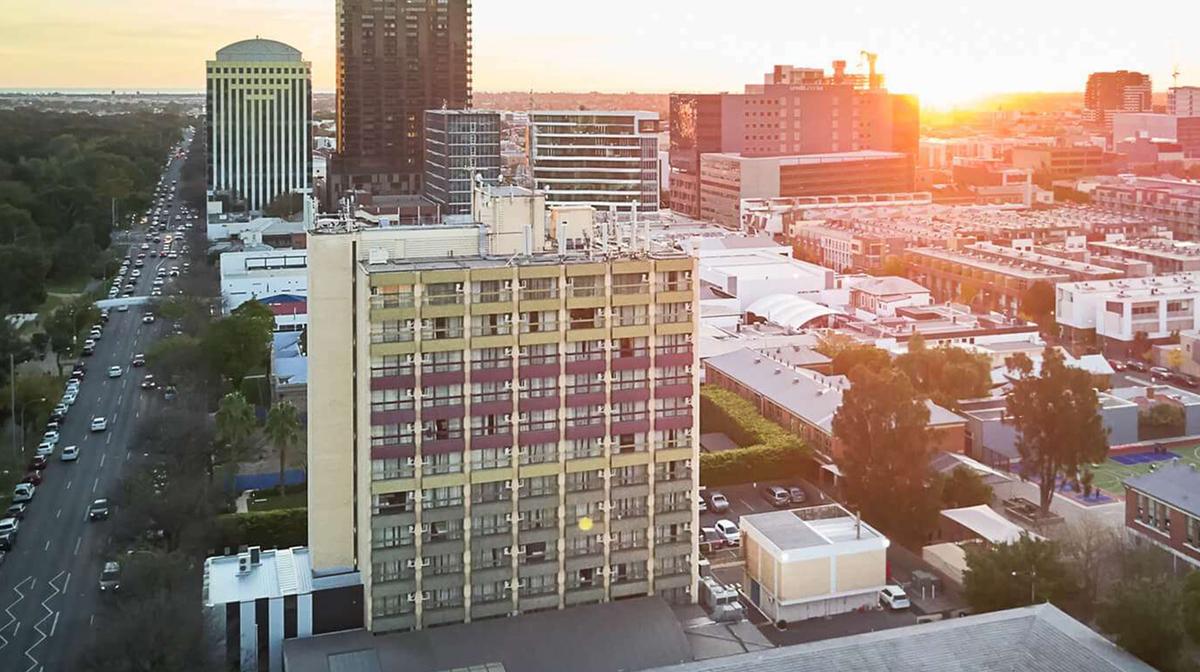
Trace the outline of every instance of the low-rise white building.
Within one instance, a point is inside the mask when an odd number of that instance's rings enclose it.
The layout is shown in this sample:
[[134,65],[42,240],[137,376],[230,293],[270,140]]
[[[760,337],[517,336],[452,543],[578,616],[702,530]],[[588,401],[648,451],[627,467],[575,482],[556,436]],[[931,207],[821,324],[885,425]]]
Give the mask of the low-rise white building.
[[1083,343],[1094,342],[1110,354],[1123,355],[1140,332],[1151,341],[1166,339],[1179,332],[1200,327],[1200,313],[1197,309],[1200,296],[1200,271],[1147,277],[1059,284],[1056,288],[1056,319],[1068,341]]
[[818,617],[824,617],[877,606],[879,591],[886,585],[888,539],[837,504],[741,516],[739,525],[745,553],[745,578],[743,589],[755,605],[771,620],[792,622]]
[[262,250],[224,253],[219,256],[220,283],[224,308],[227,314],[245,302],[283,294],[307,297],[308,280],[307,249],[288,250]]

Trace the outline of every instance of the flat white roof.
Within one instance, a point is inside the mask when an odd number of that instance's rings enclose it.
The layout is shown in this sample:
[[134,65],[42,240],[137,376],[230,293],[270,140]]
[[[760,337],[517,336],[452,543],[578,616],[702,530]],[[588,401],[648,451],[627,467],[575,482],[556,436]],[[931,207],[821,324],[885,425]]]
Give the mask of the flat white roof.
[[796,561],[873,550],[886,549],[890,543],[888,539],[865,522],[860,522],[845,509],[835,504],[746,515],[740,518],[739,526],[761,543],[766,550],[780,562]]
[[313,592],[313,574],[309,549],[305,547],[296,547],[289,549],[273,549],[261,551],[259,564],[252,566],[250,571],[245,574],[239,574],[239,555],[209,557],[205,560],[204,579],[204,602],[206,606],[253,601],[257,599],[281,597],[287,595],[307,594]]

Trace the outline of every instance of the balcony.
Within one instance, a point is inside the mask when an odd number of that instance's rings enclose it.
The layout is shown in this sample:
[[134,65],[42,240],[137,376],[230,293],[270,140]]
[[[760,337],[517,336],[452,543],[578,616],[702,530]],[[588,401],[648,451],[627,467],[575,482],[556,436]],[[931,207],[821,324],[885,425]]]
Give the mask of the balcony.
[[512,302],[513,298],[513,294],[511,290],[503,290],[483,291],[472,293],[472,304],[507,304]]
[[547,396],[523,397],[519,398],[519,409],[521,413],[526,413],[534,411],[539,411],[557,409],[560,404],[560,397],[556,394]]
[[593,417],[587,418],[580,418],[570,419],[566,420],[565,439],[572,440],[598,438],[605,436],[605,428],[603,416]]
[[635,413],[622,416],[614,416],[613,420],[611,424],[610,435],[617,436],[624,434],[634,434],[650,432],[650,420],[648,414],[644,413]]
[[377,390],[398,389],[411,389],[415,387],[415,377],[412,371],[412,367],[408,367],[407,373],[385,374],[376,375],[376,371],[372,371],[372,376],[370,380],[370,389],[373,391]]
[[660,378],[656,383],[654,393],[654,397],[659,399],[666,398],[689,398],[693,395],[694,390],[691,380],[679,381],[675,379],[666,380]]
[[600,406],[604,405],[606,401],[605,394],[602,387],[599,391],[592,391],[589,387],[587,392],[572,392],[569,387],[565,399],[565,406],[570,407],[595,406]]
[[693,417],[691,413],[668,416],[658,416],[655,421],[655,430],[677,430],[689,428],[693,426]]
[[645,370],[649,369],[651,365],[651,360],[647,349],[638,349],[637,350],[614,353],[612,360],[612,368],[614,371],[637,370]]
[[372,459],[406,458],[415,456],[415,445],[414,438],[410,435],[405,436],[383,437],[372,437],[372,443],[370,451]]
[[607,363],[604,355],[601,351],[596,353],[587,353],[587,357],[580,357],[579,355],[569,356],[565,364],[565,374],[574,374],[603,373],[607,368]]
[[[559,439],[559,431],[557,423],[554,423],[552,428],[542,425],[540,429],[529,429],[521,428],[518,441],[518,445],[522,447],[526,446],[557,442]],[[600,436],[603,436],[603,427],[601,424],[601,429]]]
[[611,402],[614,404],[645,401],[650,399],[649,380],[641,380],[630,386],[617,389],[616,385],[626,385],[629,381],[623,381],[620,383],[614,383],[614,388],[611,393]]
[[445,420],[465,417],[465,408],[461,396],[452,398],[436,398],[426,399],[421,407],[422,419],[426,421],[435,420]]
[[385,410],[372,410],[371,415],[371,425],[386,425],[411,423],[415,421],[415,410],[412,400],[407,401],[394,404],[388,404],[396,407]]

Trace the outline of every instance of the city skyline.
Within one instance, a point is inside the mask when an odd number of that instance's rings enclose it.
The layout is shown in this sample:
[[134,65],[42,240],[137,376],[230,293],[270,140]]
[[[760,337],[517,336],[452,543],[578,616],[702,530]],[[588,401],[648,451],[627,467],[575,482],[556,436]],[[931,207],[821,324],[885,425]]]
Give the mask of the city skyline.
[[[880,54],[879,66],[892,90],[919,95],[926,106],[961,104],[990,93],[1041,91],[1082,91],[1088,72],[1123,68],[1149,73],[1158,92],[1170,87],[1173,68],[1180,69],[1179,84],[1200,84],[1200,53],[1186,51],[1187,16],[1171,22],[1132,19],[1116,25],[1101,5],[1081,15],[1070,7],[1020,0],[1002,15],[974,16],[966,9],[941,1],[901,7],[874,2],[844,12],[825,7],[808,8],[795,22],[762,20],[789,15],[785,2],[760,2],[757,11],[729,15],[715,2],[657,4],[645,11],[631,0],[614,0],[603,14],[576,22],[545,0],[528,0],[519,4],[474,3],[474,89],[488,91],[736,91],[777,63],[825,67],[834,59],[846,59],[855,71],[863,48]],[[0,89],[86,89],[203,90],[204,74],[201,64],[226,43],[259,35],[294,45],[313,63],[314,90],[333,91],[334,0],[263,0],[250,7],[234,0],[178,1],[170,13],[147,14],[139,2],[116,0],[107,4],[103,18],[90,15],[81,0],[12,7],[5,19],[13,35],[0,48],[0,58],[11,65],[0,78]],[[1139,16],[1160,16],[1154,5],[1177,15],[1200,12],[1156,1]],[[810,41],[805,26],[820,26]]]

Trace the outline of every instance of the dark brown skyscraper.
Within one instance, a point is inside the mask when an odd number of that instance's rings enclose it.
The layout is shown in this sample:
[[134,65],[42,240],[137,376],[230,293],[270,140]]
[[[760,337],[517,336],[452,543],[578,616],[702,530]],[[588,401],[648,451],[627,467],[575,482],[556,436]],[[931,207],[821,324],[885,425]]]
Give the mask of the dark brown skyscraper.
[[1098,72],[1090,74],[1086,85],[1083,116],[1084,123],[1091,130],[1107,134],[1112,132],[1112,115],[1117,112],[1148,112],[1152,110],[1152,92],[1150,76],[1141,73],[1122,70],[1113,72]]
[[359,189],[378,194],[420,194],[421,188],[424,110],[435,109],[461,109],[471,107],[471,0],[337,0],[338,43],[337,54],[337,152],[329,165],[325,207],[333,207],[346,190]]

